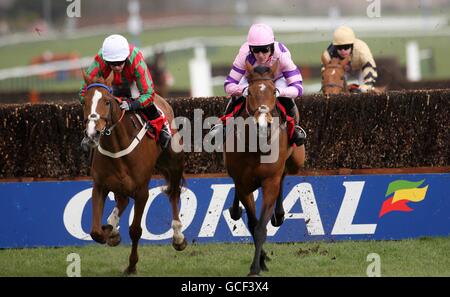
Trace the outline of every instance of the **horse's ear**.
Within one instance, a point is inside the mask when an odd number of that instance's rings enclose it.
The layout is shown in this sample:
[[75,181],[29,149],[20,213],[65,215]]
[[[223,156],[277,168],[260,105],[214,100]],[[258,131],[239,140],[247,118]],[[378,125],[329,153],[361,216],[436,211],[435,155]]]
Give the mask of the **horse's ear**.
[[246,59],[246,63],[245,66],[246,70],[249,74],[253,72],[253,67]]
[[87,85],[92,84],[92,81],[83,69],[81,69],[82,75],[84,80]]
[[321,61],[323,66],[324,64],[324,66],[331,62],[331,61],[332,60],[328,59],[327,54],[327,52],[324,52],[321,56]]
[[112,86],[113,79],[114,77],[113,72],[112,70],[107,78],[106,77],[105,84],[110,87]]
[[279,64],[279,60],[275,60],[277,61],[271,66],[271,71],[274,76],[278,68]]

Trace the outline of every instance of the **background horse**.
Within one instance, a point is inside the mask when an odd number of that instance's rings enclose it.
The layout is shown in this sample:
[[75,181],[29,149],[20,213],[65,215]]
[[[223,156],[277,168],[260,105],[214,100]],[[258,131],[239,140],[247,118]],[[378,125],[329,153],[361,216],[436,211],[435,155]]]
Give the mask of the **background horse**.
[[[321,59],[324,69],[322,73],[322,83],[321,90],[324,95],[331,94],[349,93],[350,91],[346,81],[345,74],[345,68],[349,63],[351,58],[348,56],[342,60],[338,58],[334,57],[327,64],[327,61],[322,54]],[[386,91],[386,87],[375,87],[371,92],[379,94]]]
[[164,52],[155,52],[153,59],[148,65],[149,70],[154,84],[155,92],[163,97],[167,98],[169,92],[170,82],[168,81],[170,77],[170,73],[167,69],[166,60]]
[[349,56],[342,60],[338,58],[333,58],[327,63],[322,55],[322,63],[325,68],[322,74],[322,85],[321,90],[325,95],[329,94],[333,94],[348,93],[347,85],[345,77],[345,66],[347,66],[350,61]]
[[[165,192],[169,197],[172,210],[173,245],[175,249],[182,250],[186,247],[187,242],[183,235],[178,206],[180,193],[184,180],[183,176],[184,158],[183,153],[175,153],[170,145],[163,152],[154,139],[146,136],[145,124],[134,112],[126,112],[120,109],[118,99],[111,94],[111,84],[112,76],[105,81],[101,78],[96,81],[91,81],[83,71],[84,80],[88,85],[83,108],[84,116],[86,123],[86,135],[89,140],[89,145],[94,149],[91,170],[93,181],[92,201],[93,211],[92,229],[90,235],[97,242],[114,246],[120,243],[120,236],[118,229],[119,220],[129,201],[129,197],[134,198],[135,204],[133,221],[129,229],[129,234],[132,241],[132,247],[128,266],[124,272],[128,274],[136,272],[136,264],[138,260],[137,246],[142,233],[141,222],[143,212],[149,196],[148,185],[156,166],[169,184]],[[108,218],[106,226],[101,224],[105,199],[110,190],[114,193],[116,206]],[[174,116],[171,107],[164,99],[157,95],[154,102],[164,112],[170,124]]]
[[[235,193],[233,205],[230,209],[231,219],[238,220],[241,216],[242,211],[239,205],[239,201],[243,204],[247,213],[249,229],[253,237],[255,246],[255,252],[249,275],[258,275],[261,270],[268,270],[264,260],[269,260],[262,247],[267,235],[266,225],[271,218],[273,226],[280,226],[284,219],[284,212],[282,204],[282,184],[286,173],[296,173],[304,162],[304,145],[295,149],[289,145],[285,122],[277,128],[277,131],[270,135],[270,142],[278,148],[278,158],[271,163],[262,163],[260,158],[266,154],[258,150],[253,152],[249,150],[242,152],[235,152],[234,143],[240,143],[244,141],[247,149],[249,145],[249,134],[252,130],[246,126],[243,130],[238,127],[233,139],[232,147],[228,138],[225,143],[224,156],[226,169],[235,183]],[[254,119],[258,124],[258,131],[266,134],[274,119],[279,117],[280,113],[276,108],[275,86],[273,81],[278,61],[271,68],[259,66],[253,68],[247,61],[248,83],[249,81],[248,96],[245,102],[245,107],[235,116]],[[252,193],[262,186],[262,206],[259,221],[256,216],[256,206]],[[243,131],[246,139],[239,139]]]

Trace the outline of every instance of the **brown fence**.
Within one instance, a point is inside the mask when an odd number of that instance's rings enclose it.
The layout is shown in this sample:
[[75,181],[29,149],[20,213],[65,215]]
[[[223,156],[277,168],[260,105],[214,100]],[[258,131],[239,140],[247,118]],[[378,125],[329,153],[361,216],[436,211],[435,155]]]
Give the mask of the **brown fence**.
[[[450,90],[391,92],[382,95],[362,94],[335,96],[327,98],[321,95],[304,96],[296,100],[301,116],[301,124],[308,133],[306,168],[319,170],[348,168],[355,169],[378,168],[443,167],[450,165]],[[32,177],[37,178],[67,178],[88,175],[88,157],[81,151],[80,142],[83,136],[83,122],[81,105],[75,103],[7,104],[0,105],[0,178]],[[175,98],[167,100],[172,104],[176,116],[183,116],[193,120],[194,109],[203,109],[203,118],[221,114],[225,107],[227,99],[222,97],[212,98]],[[221,153],[186,153],[186,173],[215,173],[224,171]]]

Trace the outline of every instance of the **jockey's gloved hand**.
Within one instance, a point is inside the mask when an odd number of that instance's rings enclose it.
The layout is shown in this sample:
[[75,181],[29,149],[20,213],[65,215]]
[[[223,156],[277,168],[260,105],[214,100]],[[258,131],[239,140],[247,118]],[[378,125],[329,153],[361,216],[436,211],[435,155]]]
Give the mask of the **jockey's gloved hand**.
[[374,89],[375,88],[371,85],[368,85],[364,84],[359,87],[360,91],[364,93],[367,92],[368,92]]
[[134,111],[140,108],[140,104],[139,101],[130,99],[126,99],[120,104],[120,108],[129,111]]

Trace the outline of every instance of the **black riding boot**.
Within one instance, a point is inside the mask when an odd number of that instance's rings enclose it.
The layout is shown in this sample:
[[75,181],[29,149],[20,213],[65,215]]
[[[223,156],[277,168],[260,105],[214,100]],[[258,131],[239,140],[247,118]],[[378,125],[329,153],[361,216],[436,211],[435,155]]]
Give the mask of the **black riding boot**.
[[[166,125],[163,125],[160,132],[158,141],[160,145],[163,149],[167,148],[167,147],[170,142],[171,138],[171,134]],[[152,105],[148,108],[146,113],[149,117],[150,121],[155,119],[161,116],[160,112],[158,110],[155,105],[156,104],[150,104]]]
[[[245,98],[246,97],[240,96],[242,97],[232,97],[229,101],[226,107],[226,111],[225,109],[224,115],[226,115],[232,112],[237,105],[242,102]],[[209,132],[213,137],[219,133],[219,132],[224,130],[225,124],[223,123],[219,123],[212,126]]]
[[301,128],[298,124],[298,109],[293,99],[292,98],[282,97],[278,97],[279,102],[285,107],[287,115],[291,117],[295,120],[295,124],[294,131],[291,141],[291,143],[295,143],[298,147],[299,146],[303,145],[306,141],[306,133],[303,128]]

